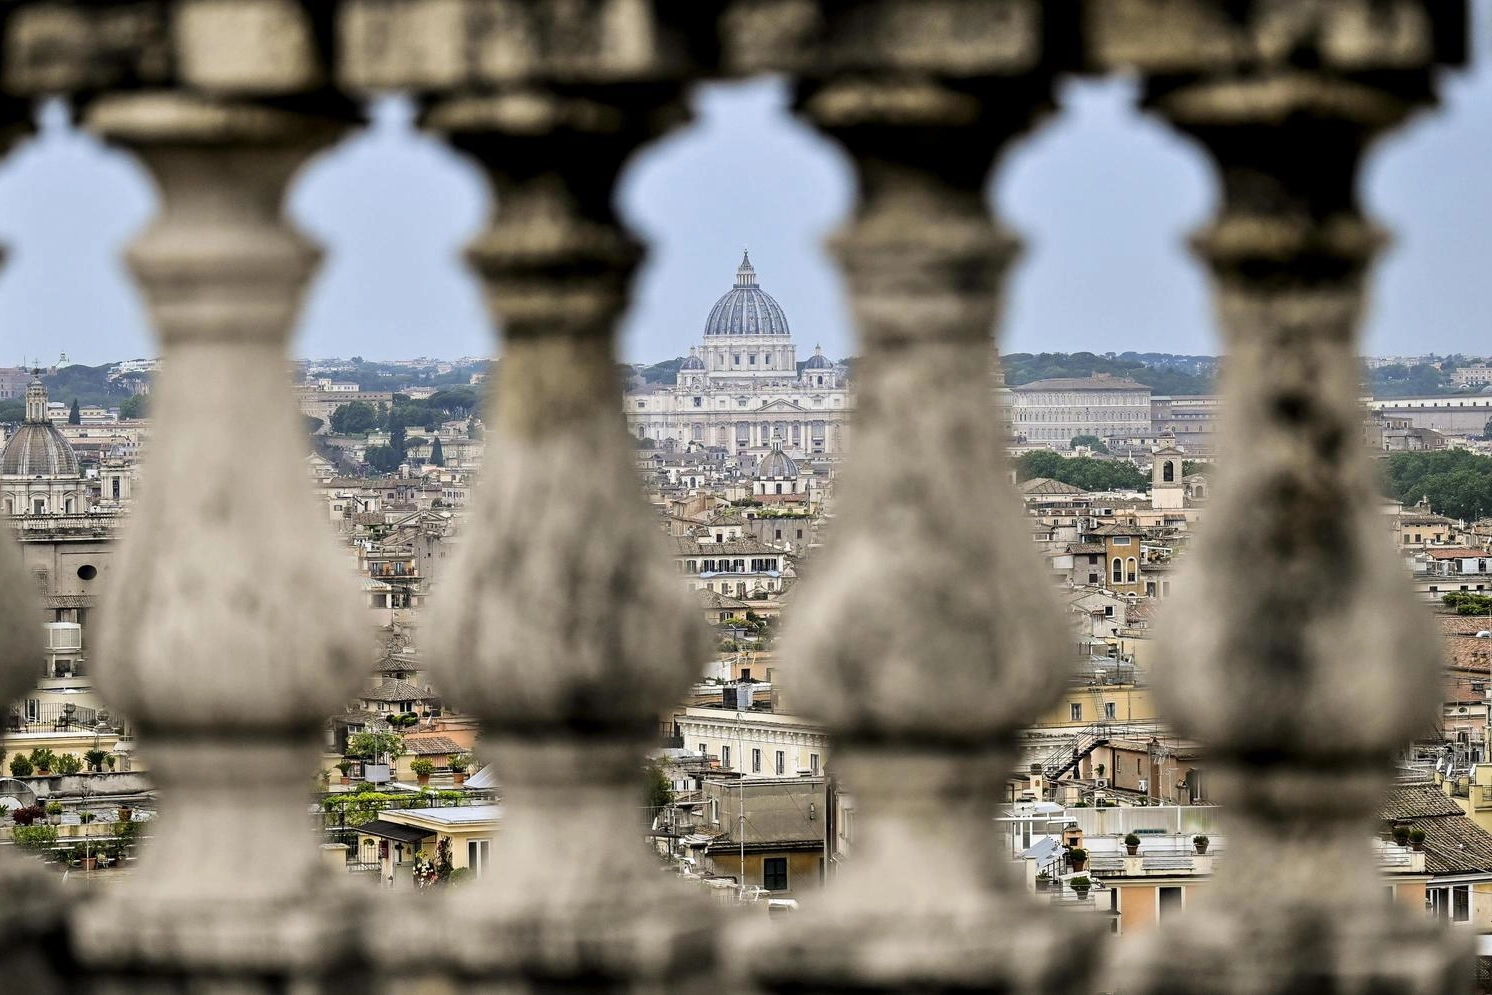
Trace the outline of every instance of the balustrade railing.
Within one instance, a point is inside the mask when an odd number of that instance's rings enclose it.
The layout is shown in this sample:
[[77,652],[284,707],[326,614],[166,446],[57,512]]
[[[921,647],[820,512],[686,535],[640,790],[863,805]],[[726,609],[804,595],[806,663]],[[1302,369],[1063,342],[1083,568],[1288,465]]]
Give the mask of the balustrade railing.
[[[1373,483],[1358,444],[1356,330],[1380,234],[1356,204],[1357,167],[1369,146],[1435,98],[1436,73],[1464,58],[1466,5],[1432,0],[731,0],[156,0],[110,3],[17,0],[0,11],[0,146],[25,133],[36,97],[67,94],[85,127],[141,160],[158,184],[160,216],[126,254],[159,333],[162,354],[142,494],[124,529],[94,668],[102,695],[131,717],[162,797],[152,842],[126,881],[80,897],[0,851],[0,979],[18,991],[340,991],[349,989],[618,990],[1181,992],[1453,992],[1471,983],[1470,949],[1421,915],[1383,903],[1367,833],[1394,749],[1434,719],[1436,648],[1373,514]],[[1214,160],[1223,194],[1218,216],[1192,243],[1211,276],[1229,359],[1220,469],[1188,589],[1169,610],[1155,682],[1169,724],[1210,749],[1229,842],[1211,893],[1147,944],[1114,945],[1097,917],[1067,916],[1025,894],[991,830],[1021,730],[1055,700],[1068,676],[1069,643],[1016,511],[988,380],[1004,277],[1020,243],[989,211],[986,186],[1000,155],[1053,111],[1056,81],[1076,72],[1128,72],[1144,79],[1144,107],[1197,141]],[[618,179],[637,150],[684,123],[694,82],[766,71],[789,76],[797,114],[849,157],[859,189],[851,216],[832,241],[860,333],[857,430],[830,537],[787,622],[796,703],[835,736],[837,774],[857,797],[853,859],[791,925],[723,926],[721,907],[675,888],[639,845],[637,767],[661,712],[694,681],[709,646],[638,490],[633,450],[621,426],[612,337],[644,250],[613,210]],[[285,188],[306,162],[359,126],[361,99],[390,88],[416,94],[423,124],[490,177],[495,213],[466,254],[504,338],[482,484],[457,559],[431,602],[429,667],[445,693],[480,720],[504,787],[504,822],[484,877],[433,902],[361,895],[331,876],[304,821],[321,723],[364,678],[357,588],[301,492],[299,421],[283,375],[288,336],[320,254],[283,216]],[[38,603],[12,542],[0,543],[0,698],[15,699],[35,675]]]

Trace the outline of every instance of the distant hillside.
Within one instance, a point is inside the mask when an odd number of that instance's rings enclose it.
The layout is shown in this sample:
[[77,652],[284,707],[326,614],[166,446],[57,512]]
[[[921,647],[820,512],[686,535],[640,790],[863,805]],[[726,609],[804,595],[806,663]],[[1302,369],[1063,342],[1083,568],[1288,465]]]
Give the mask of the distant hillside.
[[67,404],[76,399],[83,405],[95,404],[115,407],[132,395],[132,391],[118,384],[108,383],[107,375],[113,364],[92,367],[79,365],[68,366],[50,374],[43,374],[41,378],[47,388],[50,400]]
[[1096,354],[1089,352],[1071,353],[1019,353],[1001,354],[1007,385],[1014,386],[1049,378],[1086,377],[1100,373],[1131,378],[1150,387],[1155,395],[1200,395],[1214,393],[1217,358],[1210,356],[1189,356],[1155,353]]

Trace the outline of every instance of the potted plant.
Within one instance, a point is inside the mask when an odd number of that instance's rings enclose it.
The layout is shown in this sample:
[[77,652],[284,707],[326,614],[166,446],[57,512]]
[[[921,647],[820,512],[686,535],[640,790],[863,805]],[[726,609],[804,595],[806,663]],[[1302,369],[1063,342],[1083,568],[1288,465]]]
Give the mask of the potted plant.
[[73,753],[63,753],[56,758],[54,765],[57,773],[64,775],[75,775],[81,772],[83,768],[83,761]]
[[1410,845],[1414,851],[1419,852],[1423,851],[1423,846],[1426,839],[1426,834],[1423,829],[1413,828],[1408,832],[1408,840]]
[[1074,871],[1083,871],[1086,867],[1089,855],[1086,849],[1078,847],[1068,849],[1067,856],[1067,860],[1069,864]]
[[1086,900],[1092,885],[1091,879],[1085,875],[1080,875],[1069,880],[1069,884],[1080,900]]
[[133,815],[132,808],[129,804],[121,804],[118,808],[118,821],[121,823],[131,823]]
[[1199,835],[1194,836],[1192,841],[1198,855],[1206,854],[1210,841],[1206,835]]
[[105,763],[109,756],[107,751],[95,748],[89,750],[84,753],[84,759],[87,765],[88,769],[96,773],[102,773],[104,768]]
[[109,770],[111,772],[115,771],[117,765],[118,759],[115,755],[111,754],[106,756],[106,763]]
[[1128,854],[1132,856],[1137,854],[1142,839],[1136,834],[1132,832],[1125,836],[1124,841]]
[[467,771],[472,761],[471,754],[464,752],[450,755],[448,762],[449,767],[452,772],[454,784],[459,785],[464,783]]
[[26,755],[18,754],[12,757],[9,766],[12,776],[19,778],[31,776],[34,770],[33,765]]
[[411,768],[417,778],[417,783],[421,786],[428,785],[434,766],[433,762],[424,758],[420,758],[411,762]]
[[60,824],[62,815],[64,808],[60,802],[55,800],[47,803],[45,807],[48,820],[51,824],[55,825]]
[[1043,870],[1037,874],[1035,881],[1036,890],[1043,893],[1049,889],[1052,879],[1050,874],[1047,871]]
[[1396,844],[1402,847],[1409,844],[1410,828],[1406,823],[1395,823],[1391,829],[1392,836]]
[[96,818],[96,814],[87,810],[79,812],[79,822],[85,825],[94,822]]
[[56,753],[50,749],[44,748],[37,748],[30,754],[30,761],[40,775],[49,776],[56,761]]
[[340,772],[340,784],[344,786],[350,784],[350,771],[354,765],[352,761],[344,758],[335,764],[336,769]]

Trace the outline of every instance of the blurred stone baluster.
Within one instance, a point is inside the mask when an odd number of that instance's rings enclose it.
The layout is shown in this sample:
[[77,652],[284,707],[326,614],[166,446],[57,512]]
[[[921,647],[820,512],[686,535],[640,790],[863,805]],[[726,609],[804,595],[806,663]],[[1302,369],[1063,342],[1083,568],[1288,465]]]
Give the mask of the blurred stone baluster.
[[[0,848],[0,978],[17,990],[45,993],[64,990],[52,958],[60,946],[55,939],[62,929],[65,897],[51,875],[13,847]],[[8,705],[36,686],[44,660],[39,628],[46,618],[6,518],[0,515],[0,640],[0,716],[6,714]],[[30,101],[0,96],[0,158],[32,130],[32,109]],[[0,245],[0,265],[4,262],[6,247]],[[7,763],[11,756],[0,754],[0,763]],[[9,776],[6,768],[0,776]]]
[[872,71],[883,56],[897,65],[902,43],[923,53],[940,51],[941,41],[908,26],[983,35],[984,22],[870,18],[881,5],[822,5],[833,10],[823,65],[865,70],[802,83],[796,100],[801,114],[848,150],[860,188],[852,220],[833,240],[861,337],[857,379],[858,412],[846,470],[836,489],[836,525],[790,617],[783,667],[797,708],[827,724],[835,743],[831,766],[857,806],[853,856],[790,932],[769,931],[735,950],[741,969],[769,991],[870,992],[962,989],[1045,994],[1084,991],[1100,948],[1084,917],[1051,914],[1026,896],[994,818],[1016,762],[1014,734],[1058,696],[1072,664],[1052,591],[1030,580],[1040,571],[1008,479],[990,372],[1005,271],[1018,251],[1017,239],[991,218],[985,187],[999,152],[1050,106],[1049,76],[1039,66],[1039,17],[1022,21],[1026,46],[1004,36],[1011,78],[993,73],[956,78],[933,71]]
[[1186,913],[1125,965],[1126,990],[1171,993],[1434,993],[1470,990],[1470,947],[1415,909],[1390,904],[1370,842],[1394,750],[1432,728],[1440,702],[1438,637],[1425,608],[1416,604],[1384,523],[1375,471],[1363,446],[1358,332],[1370,264],[1386,239],[1359,209],[1358,168],[1371,143],[1433,98],[1427,69],[1359,78],[1284,67],[1220,77],[1157,80],[1146,95],[1151,107],[1201,142],[1216,161],[1222,185],[1222,210],[1193,241],[1209,268],[1227,357],[1222,381],[1226,404],[1218,477],[1201,531],[1166,613],[1153,684],[1168,723],[1207,744],[1212,798],[1226,807],[1227,849],[1215,878]]
[[281,204],[290,179],[309,158],[342,135],[346,121],[247,103],[217,102],[173,91],[104,96],[87,107],[86,126],[139,156],[156,180],[161,204],[158,217],[126,253],[161,338],[162,369],[151,395],[152,432],[144,469],[146,485],[126,527],[103,613],[98,683],[105,700],[132,718],[163,805],[137,872],[78,911],[73,928],[76,951],[103,991],[165,990],[169,983],[198,991],[314,990],[347,956],[356,925],[322,868],[306,807],[324,722],[357,686],[371,659],[371,629],[358,605],[356,583],[315,514],[302,464],[306,435],[289,389],[287,340],[320,252],[284,219]]
[[624,432],[612,335],[642,250],[616,218],[612,205],[617,177],[634,150],[686,116],[675,89],[661,92],[571,97],[536,91],[449,101],[430,109],[426,122],[489,172],[496,194],[495,219],[467,250],[505,339],[498,375],[488,398],[484,481],[474,497],[458,557],[431,606],[431,670],[454,704],[483,718],[485,758],[494,763],[503,787],[503,825],[483,879],[457,890],[450,915],[462,928],[454,932],[425,917],[429,946],[454,958],[459,974],[502,986],[679,988],[709,975],[714,928],[684,888],[667,880],[641,838],[647,826],[641,775],[644,754],[656,737],[658,716],[684,692],[711,651],[705,631],[666,555],[663,534],[642,499],[631,441]]

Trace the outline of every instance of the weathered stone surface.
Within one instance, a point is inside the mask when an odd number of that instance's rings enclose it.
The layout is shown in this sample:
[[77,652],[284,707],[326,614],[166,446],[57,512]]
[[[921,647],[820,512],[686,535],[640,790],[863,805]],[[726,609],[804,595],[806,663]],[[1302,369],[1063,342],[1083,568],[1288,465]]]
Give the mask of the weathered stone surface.
[[4,85],[9,93],[33,95],[168,83],[175,66],[165,3],[151,2],[84,5],[60,2],[23,4],[4,21]]
[[1153,73],[1190,73],[1215,71],[1225,66],[1289,65],[1294,54],[1307,49],[1329,69],[1345,72],[1423,68],[1434,61],[1457,60],[1465,30],[1465,5],[1426,3],[1421,0],[1246,0],[1240,4],[1215,0],[1083,0],[1085,56],[1090,63],[1101,69],[1136,68]]
[[459,934],[435,935],[430,921],[408,923],[451,971],[526,990],[548,985],[674,989],[707,979],[714,966],[714,923],[702,898],[661,877],[655,859],[637,844],[641,757],[660,712],[687,687],[710,652],[710,640],[666,556],[663,537],[640,497],[630,441],[623,430],[611,337],[642,251],[617,220],[612,204],[617,176],[634,149],[684,117],[678,94],[661,87],[650,101],[616,104],[593,92],[563,96],[528,93],[434,105],[426,122],[474,157],[493,179],[499,211],[467,251],[507,343],[494,392],[482,485],[472,499],[469,532],[429,617],[431,671],[459,707],[483,718],[490,757],[504,783],[504,827],[494,846],[491,873],[455,896],[448,914],[465,925]]
[[323,76],[308,11],[294,0],[188,0],[174,7],[172,24],[182,83],[205,91],[249,96],[293,93],[312,88]]
[[1010,582],[1038,570],[1005,470],[1000,429],[991,389],[992,343],[1004,272],[1015,253],[1016,241],[990,218],[984,197],[987,176],[1004,142],[1025,130],[1050,99],[1039,78],[1012,85],[896,77],[832,78],[800,87],[799,111],[851,152],[860,190],[853,218],[834,240],[864,348],[856,370],[859,408],[850,461],[837,488],[836,525],[788,619],[785,652],[795,706],[824,722],[835,739],[834,769],[845,791],[857,797],[855,855],[787,941],[768,931],[732,943],[733,966],[770,991],[901,992],[909,989],[1060,993],[1089,991],[1098,949],[1080,919],[1062,919],[1035,905],[1012,879],[1012,866],[987,835],[1014,759],[1009,743],[1017,730],[1061,691],[1070,665],[1053,597],[1041,585]]
[[[165,803],[136,875],[78,911],[73,930],[74,947],[87,968],[109,978],[138,972],[214,976],[224,991],[318,977],[348,951],[355,928],[336,880],[329,878],[305,822],[305,783],[315,766],[322,724],[360,683],[371,655],[371,630],[357,600],[357,584],[304,494],[303,431],[284,376],[290,325],[320,253],[284,221],[281,204],[287,183],[303,163],[339,136],[345,123],[249,105],[210,102],[180,94],[106,97],[88,109],[88,126],[140,155],[161,187],[161,215],[127,252],[161,335],[163,369],[152,392],[153,437],[145,466],[146,494],[131,513],[104,608],[97,678],[102,695],[133,718]],[[236,842],[225,853],[224,831]]]
[[681,79],[699,67],[694,49],[714,20],[709,5],[679,5],[660,0],[569,0],[541,3],[507,0],[348,0],[340,10],[340,35],[345,50],[340,75],[346,86],[362,89],[401,87],[441,90],[463,84],[484,86],[546,81],[586,84],[647,82],[661,78]]
[[1368,269],[1384,237],[1362,215],[1354,194],[1358,164],[1371,141],[1400,122],[1428,92],[1426,78],[1401,78],[1393,88],[1303,71],[1157,82],[1148,94],[1150,105],[1201,141],[1217,161],[1224,193],[1220,215],[1193,242],[1211,272],[1227,355],[1222,462],[1201,531],[1166,608],[1154,673],[1156,697],[1174,729],[1206,744],[1215,796],[1226,807],[1230,851],[1205,895],[1163,935],[1129,950],[1119,973],[1129,991],[1170,993],[1308,991],[1424,993],[1468,990],[1467,943],[1427,924],[1422,913],[1383,902],[1379,871],[1369,844],[1378,799],[1389,784],[1391,751],[1431,728],[1439,709],[1440,642],[1424,607],[1415,603],[1383,525],[1375,476],[1361,443],[1357,336]]

